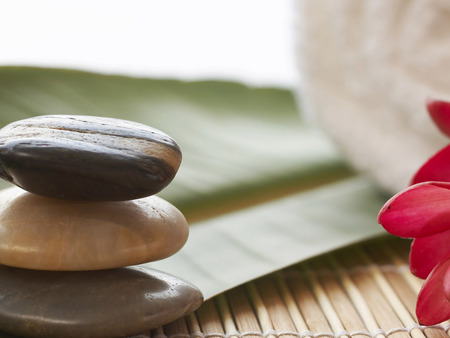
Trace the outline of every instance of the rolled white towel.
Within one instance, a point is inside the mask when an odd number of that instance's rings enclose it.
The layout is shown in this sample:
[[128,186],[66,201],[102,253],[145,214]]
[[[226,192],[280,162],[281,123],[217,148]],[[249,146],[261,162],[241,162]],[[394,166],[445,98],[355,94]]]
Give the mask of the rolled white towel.
[[407,186],[415,171],[431,156],[450,141],[439,132],[427,114],[425,105],[428,98],[450,100],[450,2],[446,0],[413,1],[409,0],[338,0],[299,0],[298,5],[298,56],[301,79],[299,100],[305,113],[315,118],[335,141],[355,168],[368,174],[386,190],[393,193]]

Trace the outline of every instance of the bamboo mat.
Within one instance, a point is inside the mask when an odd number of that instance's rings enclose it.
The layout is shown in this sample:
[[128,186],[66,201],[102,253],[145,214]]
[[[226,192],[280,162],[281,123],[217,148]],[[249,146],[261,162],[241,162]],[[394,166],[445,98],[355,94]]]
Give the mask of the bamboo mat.
[[216,337],[220,338],[245,337],[251,338],[300,337],[391,337],[395,338],[408,337],[418,338],[429,337],[448,337],[450,325],[444,323],[431,327],[424,327],[419,324],[415,316],[415,303],[422,281],[410,274],[408,264],[409,241],[386,236],[382,238],[333,252],[274,273],[228,291],[204,303],[196,312],[169,324],[141,335],[132,337],[173,338],[197,338]]

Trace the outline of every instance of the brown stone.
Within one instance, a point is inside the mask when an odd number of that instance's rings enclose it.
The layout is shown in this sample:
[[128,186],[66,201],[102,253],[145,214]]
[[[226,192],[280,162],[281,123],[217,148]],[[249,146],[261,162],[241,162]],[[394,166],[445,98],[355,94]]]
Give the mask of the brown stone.
[[6,126],[0,130],[0,177],[28,191],[53,198],[83,200],[109,201],[126,200],[140,198],[157,193],[169,184],[174,177],[181,163],[181,151],[176,142],[166,134],[154,128],[134,122],[117,119],[87,116],[55,115],[48,115],[17,121]]
[[99,271],[67,272],[53,272],[29,270],[0,266],[0,297],[1,301],[0,320],[0,330],[21,336],[52,337],[119,337],[141,333],[152,328],[158,327],[187,314],[198,308],[202,302],[202,294],[195,287],[175,277],[139,266]]
[[58,200],[29,193],[17,187],[11,187],[0,192],[0,264],[24,268],[43,270],[62,270],[66,271],[106,269],[138,264],[165,258],[180,250],[187,240],[189,228],[185,218],[179,210],[165,200],[155,196],[130,201],[110,202],[89,202]]

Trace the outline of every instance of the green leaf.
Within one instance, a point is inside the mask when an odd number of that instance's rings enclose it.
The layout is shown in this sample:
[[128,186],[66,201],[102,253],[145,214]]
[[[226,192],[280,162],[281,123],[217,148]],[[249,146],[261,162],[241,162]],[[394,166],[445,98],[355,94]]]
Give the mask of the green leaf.
[[386,199],[365,179],[359,177],[322,187],[314,190],[293,195],[271,202],[264,203],[258,206],[201,222],[192,228],[188,242],[180,253],[162,261],[150,263],[146,265],[175,275],[179,275],[198,286],[203,292],[205,298],[209,298],[235,286],[311,257],[385,233],[382,227],[377,224],[376,216]]
[[319,192],[299,192],[353,174],[331,142],[318,130],[306,124],[300,117],[294,97],[289,91],[273,88],[253,88],[235,83],[212,81],[189,82],[110,76],[77,71],[18,67],[0,67],[0,125],[32,116],[46,114],[76,114],[106,116],[132,120],[153,126],[167,133],[177,140],[183,152],[183,161],[175,180],[160,195],[178,207],[192,224],[191,236],[185,249],[176,255],[154,265],[197,283],[208,297],[243,282],[300,260],[379,233],[381,229],[376,224],[376,212],[381,205],[381,199],[376,197],[376,189],[359,180],[348,182],[341,186],[320,188]]
[[305,181],[318,180],[328,176],[334,177],[348,173],[348,169],[329,141],[317,130],[308,127],[301,123],[294,99],[291,93],[285,90],[261,88],[250,88],[236,83],[208,82],[187,82],[109,76],[75,71],[32,68],[0,67],[0,127],[15,120],[43,114],[78,114],[117,117],[148,124],[165,132],[177,140],[183,152],[183,161],[175,180],[159,195],[177,205],[185,214],[195,210],[200,215],[207,205],[211,208],[246,197],[270,193],[275,189],[285,188]]

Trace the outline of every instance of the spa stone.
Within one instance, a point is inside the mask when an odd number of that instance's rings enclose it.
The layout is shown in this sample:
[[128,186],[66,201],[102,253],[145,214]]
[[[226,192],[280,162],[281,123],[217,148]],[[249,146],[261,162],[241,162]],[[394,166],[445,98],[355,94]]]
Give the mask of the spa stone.
[[202,294],[195,287],[179,279],[164,273],[137,266],[110,270],[75,272],[46,272],[13,268],[0,265],[0,297],[1,301],[0,322],[0,330],[18,335],[50,338],[55,337],[121,337],[140,333],[165,324],[196,310],[202,304]]
[[114,201],[135,199],[155,194],[165,188],[174,177],[181,163],[181,151],[176,142],[163,132],[142,124],[118,119],[87,116],[55,115],[35,117],[11,123],[0,130],[0,177],[30,192],[54,198],[65,199],[103,201]]
[[189,227],[186,220],[180,211],[168,202],[156,196],[151,196],[130,201],[110,202],[91,202],[58,200],[29,193],[17,187],[11,187],[0,192],[0,264],[30,269],[67,271],[104,269],[139,264],[168,257],[180,250],[188,238]]

